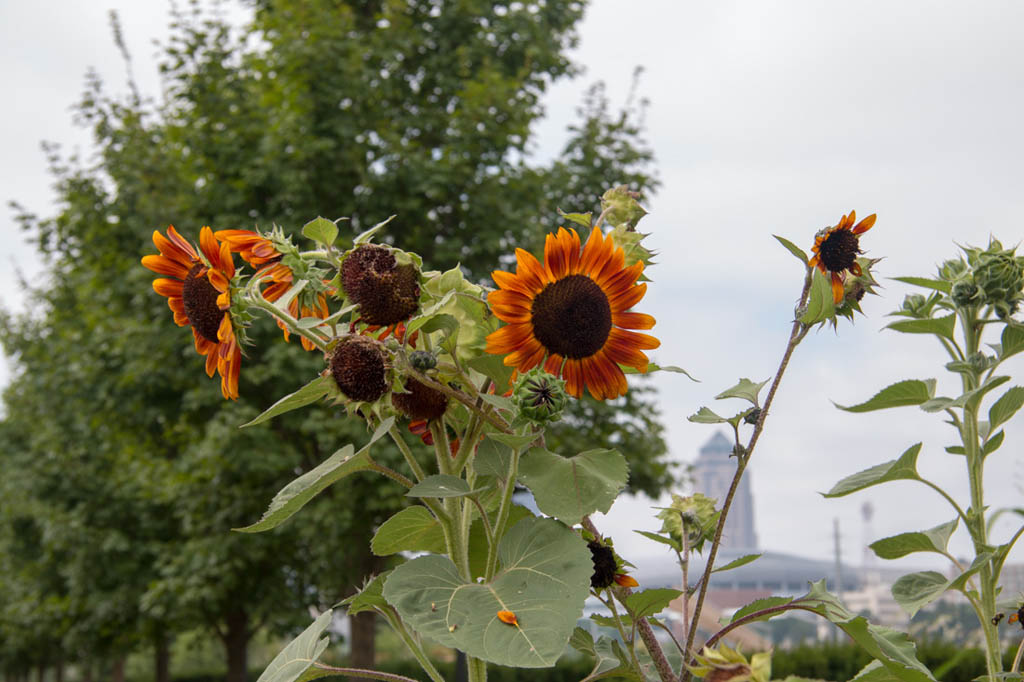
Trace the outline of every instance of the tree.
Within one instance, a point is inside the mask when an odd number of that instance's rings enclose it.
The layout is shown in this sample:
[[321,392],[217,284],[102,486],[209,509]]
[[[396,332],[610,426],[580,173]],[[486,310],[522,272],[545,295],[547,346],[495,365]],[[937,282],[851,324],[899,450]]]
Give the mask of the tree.
[[[241,400],[227,404],[204,378],[187,334],[173,325],[137,260],[153,250],[149,234],[171,221],[193,236],[204,223],[223,228],[280,225],[291,232],[316,215],[350,216],[351,233],[397,212],[387,237],[445,269],[457,262],[481,281],[516,245],[534,249],[557,220],[557,211],[591,208],[604,188],[616,184],[652,189],[651,154],[642,141],[637,107],[613,115],[600,88],[590,91],[561,159],[545,168],[527,162],[530,126],[541,114],[540,99],[549,82],[573,73],[566,55],[584,4],[565,0],[508,5],[474,0],[459,3],[314,0],[257,1],[253,23],[242,36],[198,7],[176,15],[161,64],[166,100],[146,101],[132,88],[127,97],[110,96],[93,76],[77,115],[93,129],[100,160],[92,166],[51,154],[61,205],[52,218],[21,214],[22,224],[49,259],[51,279],[39,289],[35,315],[8,328],[3,340],[18,369],[4,422],[24,429],[42,414],[61,414],[61,422],[29,445],[30,457],[46,456],[27,489],[32,497],[57,501],[63,515],[55,524],[81,523],[96,538],[118,533],[136,554],[126,558],[102,543],[83,549],[66,537],[52,546],[71,553],[68,594],[92,619],[101,604],[118,604],[103,623],[144,623],[158,645],[185,623],[202,624],[222,636],[232,681],[244,679],[247,641],[259,627],[290,628],[310,601],[327,606],[384,563],[367,552],[371,530],[403,504],[392,485],[362,478],[316,503],[300,523],[258,537],[228,532],[257,519],[274,491],[345,443],[366,440],[361,425],[326,407],[313,408],[240,433],[236,427],[294,388],[323,367],[322,360],[292,344],[257,344],[243,361]],[[624,444],[644,430],[644,448],[627,453],[641,475],[633,486],[652,492],[668,478],[653,404],[637,391],[625,400],[640,421],[604,425],[594,436]],[[138,642],[119,639],[104,650],[84,643],[112,626],[95,624],[77,636],[81,650],[113,656]],[[354,664],[372,664],[372,625],[355,629]],[[69,465],[87,462],[81,478],[50,494],[44,482]],[[108,560],[120,576],[116,593],[94,582],[87,569]],[[66,502],[66,491],[80,483],[84,507]],[[586,449],[585,439],[566,433],[565,447]],[[258,336],[280,333],[265,322],[251,331]],[[11,410],[26,395],[36,402],[34,409]],[[600,403],[581,403],[579,411],[601,410]],[[139,521],[128,528],[119,524],[128,514]]]

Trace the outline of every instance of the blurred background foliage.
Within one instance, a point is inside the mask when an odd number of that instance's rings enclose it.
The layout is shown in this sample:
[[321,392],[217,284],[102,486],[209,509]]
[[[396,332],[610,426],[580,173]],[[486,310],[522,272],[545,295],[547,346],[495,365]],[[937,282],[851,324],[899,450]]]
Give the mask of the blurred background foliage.
[[[559,225],[557,210],[593,211],[603,190],[619,183],[644,192],[657,187],[653,154],[643,139],[643,102],[631,99],[620,109],[610,105],[600,84],[588,90],[560,153],[542,164],[532,158],[531,126],[542,114],[541,99],[551,82],[577,73],[566,55],[585,7],[580,1],[262,0],[250,3],[252,22],[240,32],[202,3],[174,9],[160,60],[163,94],[155,99],[131,83],[113,93],[92,73],[74,117],[93,132],[95,155],[66,157],[57,145],[45,145],[59,201],[52,215],[35,215],[13,205],[25,234],[45,258],[48,277],[32,283],[28,313],[3,312],[0,337],[15,374],[4,392],[0,442],[0,668],[15,679],[33,672],[62,680],[66,670],[83,679],[124,679],[127,660],[149,657],[141,679],[167,680],[195,642],[214,641],[229,681],[245,680],[251,642],[266,642],[308,624],[311,610],[330,607],[387,561],[367,551],[374,528],[406,502],[393,484],[361,475],[336,485],[278,531],[248,536],[229,531],[257,520],[276,491],[346,443],[366,440],[365,428],[336,408],[316,406],[240,432],[237,427],[323,369],[323,358],[282,341],[275,325],[261,319],[242,365],[240,401],[223,401],[216,381],[206,379],[187,330],[175,327],[139,258],[155,251],[150,235],[171,223],[193,239],[204,224],[218,229],[280,226],[292,232],[314,216],[348,217],[351,234],[396,213],[384,239],[421,254],[431,268],[446,269],[457,263],[481,282],[519,246],[537,251],[545,233]],[[653,390],[636,381],[628,396],[610,404],[581,400],[550,445],[571,453],[613,442],[631,461],[631,489],[655,495],[673,480]],[[351,664],[374,665],[374,620],[360,616],[350,625]],[[381,443],[374,453],[383,463],[400,456]],[[130,62],[113,16],[113,38]]]

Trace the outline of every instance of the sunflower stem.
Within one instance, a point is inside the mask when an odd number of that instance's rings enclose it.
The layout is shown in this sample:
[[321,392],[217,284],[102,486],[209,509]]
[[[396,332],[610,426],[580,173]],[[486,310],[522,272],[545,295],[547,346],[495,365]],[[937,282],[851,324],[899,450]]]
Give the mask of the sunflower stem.
[[434,682],[446,682],[440,674],[430,660],[415,637],[408,631],[397,612],[390,607],[381,611],[392,628],[400,637],[422,668]]
[[510,460],[508,473],[505,480],[502,498],[494,526],[494,542],[489,545],[484,577],[485,581],[491,581],[497,569],[497,545],[504,533],[511,507],[511,502],[517,476],[520,453],[520,449],[514,449]]
[[502,432],[510,434],[515,433],[506,422],[498,416],[479,407],[473,398],[458,390],[439,382],[409,365],[403,367],[403,372],[424,384],[464,404],[475,414],[479,414],[483,419]]
[[[685,647],[684,665],[681,678],[682,682],[689,682],[693,675],[685,663],[686,656],[691,656],[703,606],[727,517],[742,476],[764,427],[771,405],[794,351],[811,328],[797,320],[793,322],[790,336],[785,350],[747,445],[742,455],[737,457],[737,468],[724,501],[703,574]],[[813,269],[808,266],[797,309],[806,304],[811,286]]]
[[426,476],[426,472],[418,462],[396,426],[392,425],[389,430],[389,434],[402,454],[407,463],[418,481],[422,481]]
[[252,303],[257,307],[267,312],[272,316],[284,322],[291,332],[303,337],[310,341],[321,351],[326,352],[326,341],[312,330],[303,329],[298,327],[298,320],[272,303],[266,300],[257,289],[251,296]]

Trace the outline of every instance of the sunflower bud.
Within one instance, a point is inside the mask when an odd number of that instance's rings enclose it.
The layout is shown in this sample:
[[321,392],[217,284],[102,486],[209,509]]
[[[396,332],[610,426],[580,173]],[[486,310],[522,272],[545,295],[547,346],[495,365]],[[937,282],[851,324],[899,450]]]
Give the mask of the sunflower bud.
[[415,379],[409,378],[403,383],[407,393],[392,393],[392,403],[396,409],[412,419],[420,419],[429,420],[441,417],[447,408],[448,399],[445,394],[422,383]]
[[437,359],[435,355],[428,351],[418,350],[412,352],[409,357],[410,364],[418,371],[423,372],[435,368],[437,363]]
[[768,682],[771,677],[771,653],[755,653],[749,660],[740,652],[722,644],[716,649],[704,648],[695,658],[699,665],[690,667],[691,671],[706,682]]
[[342,286],[347,297],[360,306],[360,320],[371,325],[388,326],[406,320],[415,313],[419,306],[420,287],[419,282],[419,270],[413,262],[399,263],[395,253],[403,254],[387,247],[374,244],[362,244],[347,255],[342,263],[341,274]]
[[330,372],[342,393],[351,400],[373,402],[379,399],[387,391],[386,372],[386,357],[385,352],[379,343],[367,337],[359,335],[351,335],[346,337],[336,346],[329,359]]
[[992,307],[1001,318],[1006,318],[1016,312],[1022,297],[1021,291],[1024,286],[1024,269],[1019,258],[1015,257],[1013,250],[1002,250],[1000,242],[994,241],[986,252],[979,253],[978,262],[974,269],[974,282],[981,291],[984,302]]
[[661,532],[668,533],[678,544],[683,544],[683,537],[685,532],[687,546],[694,551],[701,551],[705,540],[712,540],[718,521],[720,512],[715,510],[715,500],[699,493],[685,497],[673,494],[671,506],[661,510],[657,516],[663,521]]
[[954,303],[959,307],[965,307],[980,304],[980,291],[977,285],[969,281],[959,281],[952,286],[951,293],[951,297]]
[[559,420],[562,412],[568,402],[568,395],[565,390],[565,381],[551,374],[538,367],[527,372],[521,376],[514,387],[512,399],[519,411],[520,416],[532,422],[541,424]]

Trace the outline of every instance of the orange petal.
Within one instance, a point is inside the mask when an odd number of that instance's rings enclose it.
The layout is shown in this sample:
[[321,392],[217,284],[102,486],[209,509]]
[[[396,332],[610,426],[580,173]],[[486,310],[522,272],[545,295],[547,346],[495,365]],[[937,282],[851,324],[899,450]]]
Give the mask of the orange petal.
[[609,303],[613,313],[625,311],[631,308],[635,305],[642,299],[646,292],[646,282],[632,287],[624,292],[609,297]]
[[200,248],[212,266],[216,268],[220,268],[219,261],[220,249],[217,241],[210,227],[204,225],[200,232]]
[[863,272],[860,265],[856,261],[849,267],[849,271],[858,277],[862,276]]
[[492,306],[496,305],[515,306],[522,307],[528,309],[532,306],[532,298],[519,292],[505,289],[499,289],[489,293],[487,299],[488,303]]
[[606,346],[613,346],[644,350],[650,350],[660,347],[660,341],[655,337],[645,334],[613,327],[610,332]]
[[205,371],[208,377],[212,377],[217,369],[218,359],[217,354],[211,352],[206,355]]
[[141,261],[143,266],[158,274],[167,275],[183,280],[187,275],[189,268],[173,259],[162,255],[148,255],[143,257]]
[[511,625],[518,626],[517,618],[514,612],[506,610],[498,610],[497,615],[498,619],[507,624]]
[[220,247],[219,254],[220,268],[226,277],[229,279],[235,277],[235,269],[233,260],[231,253],[230,245],[226,242],[222,242]]
[[505,354],[518,349],[529,339],[533,337],[532,326],[524,324],[509,324],[493,332],[486,337],[486,352],[493,354]]
[[637,280],[643,271],[644,267],[643,263],[639,261],[628,268],[624,268],[614,272],[610,276],[596,280],[608,296],[614,296],[629,287],[635,284]]
[[517,266],[517,275],[528,287],[531,291],[541,291],[548,282],[547,274],[544,268],[533,255],[521,248],[516,248]]
[[604,237],[600,229],[594,227],[582,252],[578,268],[579,272],[585,274],[592,273],[601,267],[610,254],[605,245]]
[[530,298],[538,292],[531,290],[517,275],[504,271],[496,270],[491,273],[494,283],[501,289],[518,292]]
[[564,364],[563,372],[566,383],[566,391],[571,395],[577,398],[581,398],[583,387],[583,379],[579,360],[571,359]]
[[153,280],[153,289],[159,294],[163,296],[181,298],[183,290],[183,281],[161,278]]
[[876,220],[876,214],[871,214],[859,222],[852,230],[853,233],[859,235],[869,230],[874,224]]
[[833,296],[835,304],[839,304],[842,300],[844,295],[844,285],[841,276],[837,273],[832,273],[832,279],[831,283]]
[[631,312],[616,312],[612,314],[612,321],[615,326],[627,329],[652,329],[656,322],[653,316],[641,313]]
[[638,587],[639,583],[632,577],[626,574],[615,574],[613,579],[615,582],[617,584],[624,587]]

